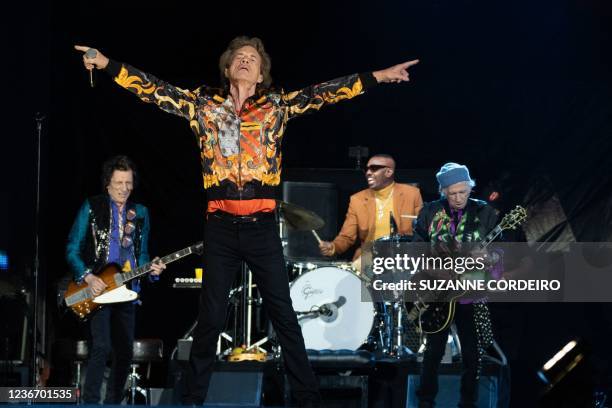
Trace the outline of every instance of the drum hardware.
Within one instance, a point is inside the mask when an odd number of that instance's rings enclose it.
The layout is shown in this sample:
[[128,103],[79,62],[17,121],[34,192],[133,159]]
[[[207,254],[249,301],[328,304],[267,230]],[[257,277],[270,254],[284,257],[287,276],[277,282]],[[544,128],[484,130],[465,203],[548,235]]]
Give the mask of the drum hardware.
[[285,247],[287,247],[289,243],[288,238],[286,232],[286,227],[284,219],[281,217],[279,217],[278,227],[279,229],[279,236],[281,240],[281,244],[284,252]]
[[[413,351],[406,345],[408,340],[414,340],[407,333],[406,308],[398,293],[394,302],[373,302],[369,286],[370,276],[355,268],[354,264],[343,262],[319,262],[302,259],[287,259],[287,268],[291,277],[290,294],[303,333],[306,349],[350,349],[355,350],[365,345],[370,345],[374,350],[399,359],[414,355]],[[306,231],[310,230],[319,243],[320,239],[315,230],[324,225],[323,221],[313,212],[285,202],[278,202],[282,224],[295,229]],[[393,234],[376,240],[387,243],[392,252],[401,243],[410,241],[412,237]],[[281,228],[281,239],[286,229]],[[274,352],[279,352],[280,346]]]
[[[239,302],[237,298],[237,295],[242,292],[242,286],[237,287],[232,289],[231,290],[228,296],[230,304],[231,304],[234,310],[234,318],[233,331],[232,335],[225,331],[221,332],[218,337],[217,344],[217,348],[216,352],[217,356],[225,356],[230,355],[234,345],[237,341],[238,337],[237,329],[238,331],[238,316]],[[230,343],[230,346],[224,350],[222,350],[222,344],[223,340],[224,340]],[[196,322],[190,331],[191,332],[195,328]]]
[[277,206],[286,226],[292,229],[302,231],[311,231],[320,229],[325,225],[325,221],[322,218],[312,211],[306,209],[297,205],[282,201],[277,200]]
[[261,339],[254,344],[251,344],[252,330],[252,321],[253,305],[261,305],[261,301],[253,298],[253,289],[252,274],[244,261],[243,263],[243,282],[247,282],[246,291],[243,291],[243,310],[246,310],[243,316],[243,326],[244,340],[243,344],[246,346],[241,354],[241,357],[237,360],[227,359],[230,361],[243,361],[249,359],[253,359],[257,361],[265,361],[265,357],[268,352],[259,346],[266,343],[269,340],[267,336]]
[[139,383],[141,379],[141,375],[137,373],[138,364],[131,363],[130,368],[131,370],[128,376],[127,382],[128,386],[127,393],[127,404],[134,406],[134,405],[144,403],[144,405],[148,405],[147,392],[145,388],[141,387]]
[[396,317],[395,322],[395,342],[392,348],[392,355],[397,358],[400,359],[405,356],[409,356],[415,354],[405,345],[404,334],[404,324],[403,326],[404,314],[406,313],[405,306],[404,302],[397,301],[393,303],[393,308]]
[[257,346],[252,345],[249,350],[243,347],[238,347],[234,348],[230,354],[227,359],[230,362],[254,361],[266,362],[267,352]]
[[89,356],[89,346],[87,340],[77,340],[74,344],[73,352],[74,352],[73,359],[74,357],[74,368],[73,387],[76,388],[76,403],[79,404],[81,403],[82,391],[81,383],[82,379],[83,364],[88,360]]
[[377,327],[380,351],[384,354],[389,355],[392,353],[393,333],[393,317],[392,312],[388,312],[391,306],[388,302],[377,302],[377,317],[379,321]]
[[[407,313],[404,303],[397,293],[395,302],[373,302],[369,286],[371,278],[353,264],[342,262],[312,262],[302,259],[288,259],[286,265],[292,279],[290,286],[290,294],[303,334],[307,349],[350,349],[355,350],[364,345],[369,345],[379,352],[400,359],[414,354],[411,348],[407,346],[406,325],[405,321]],[[278,201],[278,206],[283,217],[281,223],[295,229],[306,231],[310,230],[317,241],[322,242],[315,230],[325,224],[315,213],[292,204]],[[392,252],[400,243],[411,241],[411,236],[393,234],[376,240],[387,243]],[[286,229],[281,228],[281,239]]]
[[[241,274],[242,276],[242,284],[231,290],[229,295],[234,314],[233,331],[231,336],[228,332],[220,333],[217,343],[217,355],[219,358],[226,357],[228,361],[232,362],[245,361],[249,360],[254,361],[266,361],[267,351],[261,346],[270,341],[268,335],[257,341],[252,343],[253,306],[261,306],[261,299],[255,298],[253,291],[254,286],[252,274],[245,262],[243,262]],[[223,340],[229,342],[230,346],[223,350],[222,349]]]
[[[283,247],[283,252],[286,254],[293,252],[291,243],[298,243],[302,238],[307,240],[302,244],[309,244],[305,246],[299,245],[300,256],[308,254],[311,258],[322,259],[318,252],[318,244],[316,248],[309,242],[305,235],[300,233],[302,231],[312,233],[320,245],[321,239],[315,230],[325,227],[325,222],[321,217],[314,212],[300,206],[283,201],[277,200],[277,208],[280,221],[279,226],[280,230],[279,233]],[[299,241],[293,242],[292,239],[296,239]]]
[[345,349],[356,350],[367,341],[374,325],[375,310],[370,293],[363,284],[362,280],[350,271],[334,267],[322,267],[305,273],[292,282],[290,286],[290,295],[295,309],[301,311],[299,321],[307,349],[330,349],[334,350]]
[[147,367],[145,379],[150,379],[151,365],[154,362],[161,362],[163,359],[163,341],[159,339],[135,339],[133,345],[133,353],[132,362],[130,366],[131,370],[128,376],[127,381],[128,387],[126,391],[127,405],[135,405],[142,400],[146,406],[148,399],[147,389],[140,386],[140,381],[143,377],[136,371],[139,367],[139,363],[145,363]]
[[[379,351],[392,357],[400,359],[413,356],[419,349],[418,344],[422,344],[422,340],[419,335],[418,341],[414,341],[414,335],[407,336],[412,326],[409,326],[407,318],[408,314],[400,292],[394,290],[394,299],[391,301],[381,302],[377,302],[377,315],[378,323],[376,327]],[[383,252],[388,252],[384,255],[395,254],[402,243],[411,241],[412,237],[407,235],[392,234],[376,239],[374,242],[373,253]],[[363,274],[362,279],[370,284],[371,279],[369,275],[363,271],[359,271]]]
[[324,321],[328,323],[332,322],[338,318],[338,312],[339,308],[343,306],[346,302],[346,297],[340,296],[337,301],[330,303],[325,303],[319,306],[312,306],[311,310],[305,311],[295,311],[296,315],[299,316],[298,321],[307,317],[314,318],[320,317]]
[[291,283],[290,293],[303,334],[307,349],[350,349],[355,350],[363,346],[397,359],[409,358],[418,352],[422,340],[413,338],[416,334],[411,332],[407,320],[407,313],[404,303],[401,299],[389,302],[373,302],[366,281],[354,273],[350,267],[343,268],[329,265],[306,271]]
[[[261,306],[261,299],[254,296],[253,290],[254,286],[252,274],[246,263],[242,261],[241,270],[241,284],[231,290],[228,296],[230,305],[233,309],[233,327],[220,333],[217,340],[216,354],[218,358],[228,357],[228,361],[242,361],[249,360],[264,361],[267,351],[262,346],[271,339],[267,336],[252,343],[253,306]],[[185,278],[176,278],[172,288],[185,289],[200,289],[202,283],[201,279]],[[191,338],[193,331],[197,325],[197,319],[182,338],[187,339]],[[224,350],[224,342],[230,343]],[[177,351],[176,347],[172,355]]]
[[[234,312],[234,323],[231,329],[221,332],[218,337],[217,343],[216,354],[219,358],[230,355],[234,349],[242,345],[239,341],[241,325],[239,322],[239,312],[242,301],[243,285],[232,288],[228,296],[229,302]],[[185,289],[201,289],[201,281],[195,282],[195,279],[187,278],[176,278],[172,288]],[[198,324],[197,319],[180,339],[187,340],[192,338],[192,334]],[[254,343],[250,348],[259,346],[268,340],[266,338]],[[259,305],[262,304],[257,300],[253,300],[249,303]],[[178,344],[171,354],[173,356],[178,352]],[[229,347],[223,349],[223,342],[228,342]]]

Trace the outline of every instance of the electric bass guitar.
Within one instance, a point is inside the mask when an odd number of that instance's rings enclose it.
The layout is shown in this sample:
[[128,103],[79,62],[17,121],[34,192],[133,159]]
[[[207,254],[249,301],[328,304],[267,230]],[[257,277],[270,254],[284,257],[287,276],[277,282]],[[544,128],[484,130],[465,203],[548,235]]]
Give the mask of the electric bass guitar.
[[[131,271],[122,272],[121,267],[115,263],[109,263],[98,270],[95,275],[104,281],[107,287],[100,295],[94,296],[86,281],[79,284],[73,281],[70,282],[64,295],[64,302],[79,318],[85,319],[94,311],[105,304],[133,301],[137,298],[137,293],[126,288],[126,283],[136,278],[149,272],[153,263],[152,261]],[[188,247],[161,258],[162,263],[168,264],[184,257],[196,253],[201,255],[203,248],[203,241]]]
[[[418,329],[424,333],[431,334],[440,332],[447,328],[453,320],[455,312],[456,300],[467,292],[460,291],[449,296],[448,291],[431,291],[424,294],[421,298],[414,302],[414,306],[408,314],[408,318],[409,322],[416,324]],[[513,210],[504,216],[502,220],[482,241],[478,243],[477,249],[481,251],[485,249],[505,230],[514,230],[527,218],[527,212],[522,206],[516,206]],[[460,275],[455,275],[455,280]]]

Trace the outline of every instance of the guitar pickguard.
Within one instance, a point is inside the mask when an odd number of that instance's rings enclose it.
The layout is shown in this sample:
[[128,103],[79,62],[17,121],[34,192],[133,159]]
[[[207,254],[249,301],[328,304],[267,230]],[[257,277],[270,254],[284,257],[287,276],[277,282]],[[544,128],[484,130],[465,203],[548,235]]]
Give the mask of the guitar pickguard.
[[127,289],[125,285],[123,285],[116,288],[106,292],[101,295],[94,298],[93,301],[98,304],[105,304],[125,302],[132,301],[138,297],[137,293],[131,290]]

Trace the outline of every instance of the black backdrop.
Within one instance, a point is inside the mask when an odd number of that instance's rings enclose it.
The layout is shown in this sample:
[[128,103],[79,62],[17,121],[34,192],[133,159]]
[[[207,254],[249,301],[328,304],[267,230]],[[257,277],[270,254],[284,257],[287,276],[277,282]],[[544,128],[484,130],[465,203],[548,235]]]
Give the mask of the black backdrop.
[[[411,72],[410,84],[380,86],[364,96],[290,123],[284,145],[284,168],[350,168],[353,164],[346,154],[350,145],[368,146],[371,152],[387,152],[396,156],[400,169],[433,169],[450,160],[469,164],[481,195],[488,184],[505,176],[503,188],[519,200],[536,174],[549,176],[566,210],[579,225],[579,239],[610,239],[612,97],[611,86],[612,12],[606,1],[596,0],[494,2],[474,0],[388,1],[197,3],[158,6],[140,2],[122,4],[98,3],[67,4],[24,1],[5,14],[2,26],[3,75],[2,214],[1,248],[8,248],[12,270],[1,274],[27,278],[33,257],[35,156],[35,111],[45,114],[42,149],[41,218],[41,273],[49,286],[66,271],[63,246],[75,212],[85,196],[100,192],[99,169],[105,157],[123,152],[136,159],[142,178],[134,197],[149,206],[153,222],[151,254],[165,254],[197,240],[202,236],[204,203],[195,139],[183,121],[141,103],[112,84],[103,73],[96,72],[96,88],[90,88],[78,54],[71,48],[75,42],[96,47],[111,57],[125,61],[185,88],[218,83],[217,59],[231,37],[243,34],[262,37],[273,60],[273,76],[277,86],[293,89],[349,73],[382,68],[415,57],[422,61]],[[196,294],[178,294],[167,288],[175,276],[190,274],[197,261],[192,259],[170,267],[159,285],[145,292],[139,327],[140,335],[161,335],[169,342],[181,335],[195,315]],[[586,331],[576,319],[558,318],[537,352],[526,340],[521,345],[524,359],[540,362],[573,335]],[[540,321],[534,317],[531,326],[540,327]],[[529,374],[531,387],[536,378]]]

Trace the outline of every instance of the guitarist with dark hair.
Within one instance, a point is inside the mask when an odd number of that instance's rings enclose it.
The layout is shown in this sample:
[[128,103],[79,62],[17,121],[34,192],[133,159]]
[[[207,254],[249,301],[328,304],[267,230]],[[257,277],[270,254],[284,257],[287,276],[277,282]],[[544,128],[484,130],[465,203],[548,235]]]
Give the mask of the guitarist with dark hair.
[[[80,208],[69,235],[66,252],[67,260],[74,274],[74,281],[79,284],[85,282],[93,296],[98,296],[108,287],[106,282],[94,274],[109,263],[118,264],[124,270],[131,270],[149,261],[148,247],[149,219],[147,208],[139,204],[131,203],[128,199],[134,187],[136,173],[134,165],[130,159],[125,156],[115,156],[106,161],[103,166],[102,182],[105,194],[87,199]],[[107,385],[105,404],[119,404],[123,398],[123,391],[132,357],[135,326],[135,310],[134,301],[110,304],[92,313],[89,319],[91,338],[88,366],[82,402],[90,404],[98,404],[100,399],[100,390],[107,361],[112,349],[114,358],[110,378]],[[157,280],[159,275],[166,267],[163,262],[153,262],[150,267],[149,280]],[[130,288],[136,293],[139,289],[139,280],[133,280]]]
[[[485,238],[490,231],[495,228],[497,219],[496,211],[485,202],[469,198],[475,183],[471,178],[467,166],[447,162],[436,175],[442,199],[426,204],[419,214],[414,232],[413,241],[439,243],[446,244],[450,247],[459,242],[477,242]],[[461,344],[463,371],[461,381],[461,395],[459,407],[477,407],[478,393],[478,383],[482,356],[493,340],[488,306],[484,302],[461,303],[456,306],[454,318]],[[446,325],[441,331],[427,334],[427,340],[422,367],[420,387],[417,392],[420,408],[433,407],[438,389],[438,368],[445,351],[450,325]]]

